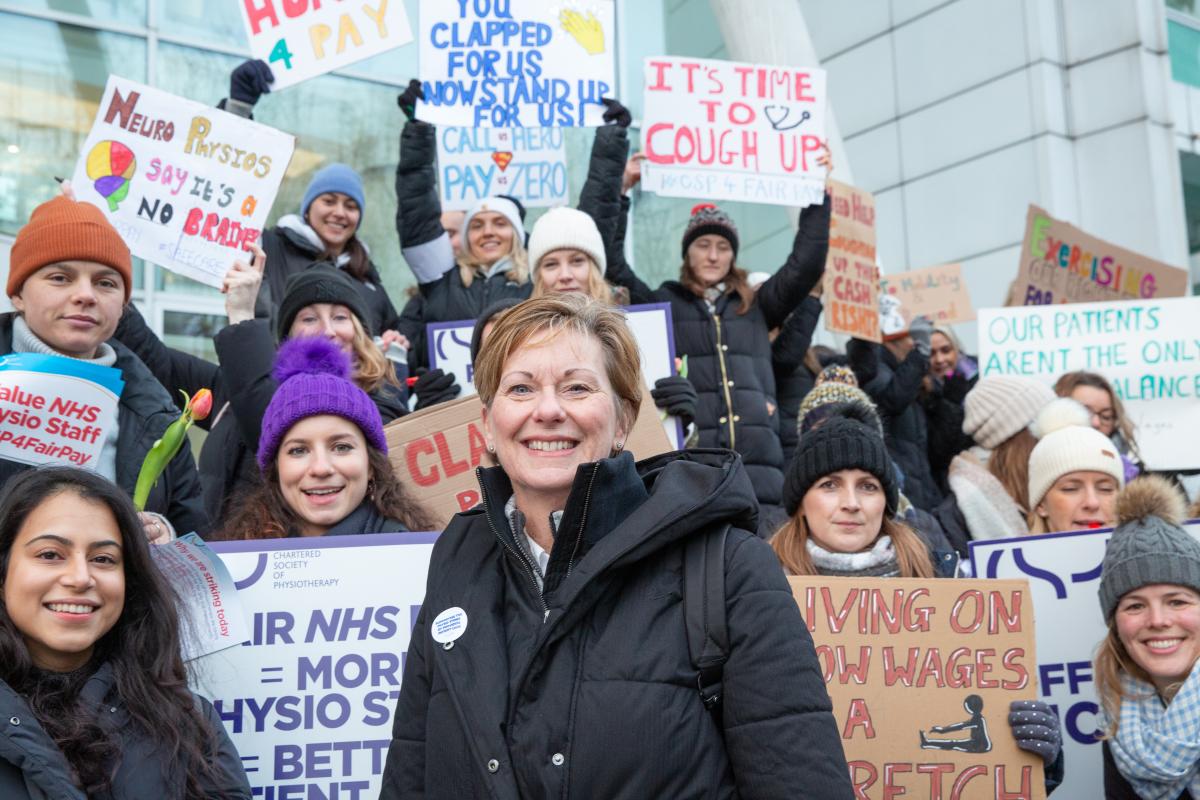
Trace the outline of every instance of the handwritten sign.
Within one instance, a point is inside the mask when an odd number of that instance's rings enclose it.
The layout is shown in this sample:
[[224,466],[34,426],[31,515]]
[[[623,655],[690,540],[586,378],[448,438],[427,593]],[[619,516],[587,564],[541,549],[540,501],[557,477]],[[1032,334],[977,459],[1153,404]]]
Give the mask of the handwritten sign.
[[665,196],[743,201],[801,207],[822,202],[826,169],[816,164],[826,133],[826,77],[824,71],[680,57],[651,57],[645,61],[643,188]]
[[1042,759],[1017,748],[1007,721],[1010,701],[1036,698],[1033,610],[1027,582],[1014,580],[990,581],[806,577],[788,578],[811,633],[839,727],[856,797],[948,797],[970,799],[1045,798]]
[[106,439],[117,420],[119,397],[125,385],[120,370],[61,356],[13,352],[0,358],[0,458],[32,465],[63,465],[95,470]]
[[218,288],[233,261],[258,240],[294,149],[294,137],[246,119],[115,76],[110,76],[71,182],[79,200],[92,203],[103,210],[134,254],[199,282]]
[[236,581],[239,598],[251,623],[245,644],[191,662],[193,689],[212,701],[243,761],[255,798],[377,798],[413,624],[424,596],[429,561],[437,533],[399,533],[316,538],[211,543]]
[[[1056,791],[1054,797],[1103,797],[1101,746],[1097,736],[1103,726],[1093,672],[1093,654],[1108,632],[1098,602],[1101,567],[1111,530],[1092,530],[1008,539],[971,541],[970,545],[974,574],[986,578],[1027,578],[1037,618],[1037,641],[1039,698],[1055,706],[1062,724],[1066,770],[1064,782]],[[1188,522],[1184,526],[1192,536],[1200,540],[1200,523]]]
[[824,276],[823,295],[826,305],[825,321],[827,330],[875,342],[881,342],[879,305],[880,275],[876,262],[876,234],[874,197],[869,193],[836,181],[830,181],[831,203],[830,241]]
[[[646,386],[652,387],[658,379],[675,375],[674,361],[675,353],[672,318],[669,303],[631,305],[621,308],[641,354],[642,375]],[[475,393],[473,378],[474,368],[470,354],[470,342],[475,322],[468,320],[453,322],[431,323],[426,326],[431,368],[440,368],[455,375],[466,394]],[[669,417],[663,420],[663,427],[671,441],[681,450],[684,446],[683,428],[676,417]]]
[[438,158],[438,182],[443,209],[466,209],[482,198],[498,194],[505,194],[515,197],[528,207],[546,207],[566,204],[569,196],[565,149],[562,130],[557,128],[465,128],[445,126],[437,130]]
[[961,264],[948,264],[891,275],[881,275],[881,291],[898,298],[901,302],[901,312],[908,323],[918,316],[924,315],[937,324],[948,324],[973,320],[976,316],[967,286],[963,278]]
[[1031,205],[1028,210],[1026,229],[1018,274],[1009,303],[1013,305],[1040,305],[1137,299],[1147,300],[1188,295],[1188,272],[1109,243],[1052,217],[1039,207]]
[[354,63],[412,41],[412,33],[402,0],[363,0],[322,4],[319,0],[240,0],[240,5],[253,56],[268,63],[275,78],[272,88],[276,90]]
[[538,0],[422,0],[418,46],[425,100],[417,104],[418,118],[439,125],[501,128],[595,126],[602,124],[602,97],[611,97],[615,86],[614,0],[579,0],[561,5]]
[[1015,374],[1036,378],[1051,386],[1063,372],[1082,370],[1100,372],[1112,382],[1136,428],[1135,434],[1142,459],[1151,470],[1194,469],[1200,449],[1200,340],[1196,335],[1196,321],[1200,316],[1200,298],[1190,297],[1145,301],[1135,301],[981,309],[979,313],[980,375]]
[[189,533],[168,543],[151,547],[150,552],[156,566],[179,596],[183,612],[181,616],[181,636],[184,659],[189,660],[241,644],[249,638],[250,633],[245,614],[232,579],[222,561],[196,533]]

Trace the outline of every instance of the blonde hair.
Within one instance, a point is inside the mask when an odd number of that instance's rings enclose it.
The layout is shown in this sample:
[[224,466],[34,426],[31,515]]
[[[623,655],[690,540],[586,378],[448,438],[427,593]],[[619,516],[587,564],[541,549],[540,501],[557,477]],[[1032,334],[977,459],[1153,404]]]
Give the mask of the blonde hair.
[[[528,253],[524,245],[524,229],[514,228],[509,252],[501,256],[501,260],[506,257],[511,260],[511,267],[504,273],[507,280],[522,286],[529,281]],[[493,264],[485,264],[471,256],[467,229],[460,231],[460,250],[455,256],[462,282],[466,286],[471,286],[476,277],[479,269],[487,270]]]
[[[878,536],[890,536],[896,554],[900,577],[932,578],[935,574],[928,549],[915,530],[889,516],[884,516]],[[770,543],[783,567],[792,574],[800,576],[818,574],[807,547],[810,532],[802,511],[798,510],[775,534]]]
[[[598,264],[591,256],[584,253],[589,265],[587,284],[584,294],[591,299],[608,306],[614,305],[613,296],[611,288],[604,279]],[[543,280],[540,264],[533,265],[533,274],[532,279],[533,287],[531,298],[538,298],[551,295],[551,291],[547,289]]]
[[618,415],[627,432],[631,429],[641,404],[643,391],[639,349],[623,317],[619,312],[577,293],[558,293],[522,302],[492,318],[493,327],[475,362],[475,387],[483,404],[490,408],[497,392],[504,366],[511,356],[537,334],[548,331],[555,335],[570,331],[599,341],[604,357],[606,375],[615,392]]
[[351,345],[354,356],[354,382],[368,394],[376,391],[386,384],[398,385],[398,379],[392,364],[375,344],[356,315],[352,314],[350,316],[354,331],[354,337]]
[[1020,509],[1021,513],[1028,515],[1031,513],[1028,484],[1028,472],[1030,456],[1038,440],[1026,427],[1018,432],[992,450],[987,462],[987,469],[1001,484]]
[[1095,682],[1102,709],[1108,721],[1108,726],[1101,735],[1100,739],[1109,739],[1115,736],[1118,729],[1121,703],[1128,697],[1121,684],[1122,671],[1146,683],[1152,683],[1152,679],[1129,655],[1119,637],[1114,619],[1109,622],[1107,634],[1098,647],[1093,664]]

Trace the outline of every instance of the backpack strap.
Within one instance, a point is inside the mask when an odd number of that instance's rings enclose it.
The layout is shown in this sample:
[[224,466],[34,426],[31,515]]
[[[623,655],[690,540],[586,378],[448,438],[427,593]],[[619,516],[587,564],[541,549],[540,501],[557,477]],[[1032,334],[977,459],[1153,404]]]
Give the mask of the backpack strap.
[[720,723],[721,715],[723,671],[729,652],[729,638],[726,620],[725,567],[724,557],[725,545],[730,526],[726,524],[689,539],[685,544],[684,559],[684,603],[685,625],[692,664],[698,671],[697,684],[703,704]]

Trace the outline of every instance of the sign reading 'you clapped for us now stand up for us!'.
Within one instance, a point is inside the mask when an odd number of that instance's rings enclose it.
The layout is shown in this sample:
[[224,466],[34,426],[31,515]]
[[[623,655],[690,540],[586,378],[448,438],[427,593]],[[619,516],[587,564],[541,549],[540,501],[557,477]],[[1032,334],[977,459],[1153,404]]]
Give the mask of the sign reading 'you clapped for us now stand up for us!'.
[[232,262],[258,241],[294,150],[295,138],[265,125],[116,76],[110,76],[72,179],[76,196],[104,211],[133,254],[201,283],[219,288]]

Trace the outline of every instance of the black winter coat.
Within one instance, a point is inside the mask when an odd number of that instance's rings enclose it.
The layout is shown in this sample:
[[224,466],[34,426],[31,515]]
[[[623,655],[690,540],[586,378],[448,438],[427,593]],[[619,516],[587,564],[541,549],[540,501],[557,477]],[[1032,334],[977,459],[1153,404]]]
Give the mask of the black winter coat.
[[[425,600],[411,636],[380,800],[488,798],[744,798],[853,798],[838,732],[810,636],[772,550],[752,534],[756,502],[738,457],[726,451],[695,450],[666,454],[635,464],[628,454],[579,467],[540,593],[525,551],[505,519],[503,507],[512,490],[502,469],[479,470],[483,505],[457,515],[435,545]],[[732,522],[724,551],[730,654],[724,673],[723,729],[701,702],[687,645],[681,597],[682,542]],[[431,636],[431,621],[453,606],[465,612],[466,628],[454,643],[438,644]]]
[[[117,357],[114,367],[121,370],[124,386],[118,405],[118,435],[116,457],[116,483],[132,497],[140,469],[147,453],[180,414],[168,392],[135,353],[114,338],[108,342],[116,351]],[[179,534],[208,531],[209,519],[202,502],[200,481],[190,448],[184,446],[171,461],[150,493],[145,510],[161,514],[168,519]],[[14,312],[0,314],[0,354],[12,352]],[[0,461],[0,487],[14,475],[30,467],[15,462]]]
[[786,320],[772,344],[772,365],[776,383],[779,416],[780,436],[785,466],[790,464],[799,440],[797,417],[801,403],[814,386],[816,376],[805,366],[804,362],[823,307],[820,299],[810,295],[804,299],[799,307]]
[[[308,268],[315,262],[325,260],[321,248],[308,237],[291,227],[280,224],[264,232],[261,244],[268,260],[255,308],[255,316],[261,318],[272,318],[283,296],[288,278]],[[368,312],[369,334],[378,335],[384,331],[397,329],[399,316],[382,282],[376,266],[371,261],[365,281],[355,278],[347,272],[361,297]],[[298,217],[290,216],[283,218],[302,225]]]
[[[0,720],[4,720],[0,740],[0,798],[7,800],[89,800],[73,782],[72,769],[61,751],[41,726],[25,700],[0,680]],[[182,797],[182,776],[177,770],[177,764],[167,762],[164,755],[156,751],[158,743],[149,740],[132,725],[127,711],[115,691],[112,668],[106,663],[90,678],[81,691],[81,703],[95,711],[101,725],[119,744],[122,757],[117,769],[109,800],[139,800]],[[217,734],[218,748],[213,758],[214,775],[205,795],[216,800],[250,800],[251,791],[238,754],[211,704],[202,698],[196,697],[203,713]]]
[[828,197],[822,205],[803,208],[791,253],[776,273],[759,287],[755,301],[745,314],[739,314],[740,300],[732,291],[720,297],[711,312],[704,300],[676,281],[667,281],[657,290],[651,290],[629,267],[616,243],[608,252],[608,281],[629,288],[633,303],[670,302],[677,356],[688,355],[688,376],[699,396],[696,419],[700,447],[727,447],[741,454],[762,509],[759,532],[768,537],[787,517],[781,506],[784,462],[769,330],[783,324],[822,277],[828,246],[830,211]]
[[[201,388],[209,388],[213,394],[213,410],[207,419],[196,423],[209,434],[200,454],[199,467],[205,509],[212,520],[219,521],[228,517],[230,502],[240,489],[254,485],[259,479],[259,470],[255,459],[264,415],[277,386],[271,374],[276,348],[269,321],[262,319],[249,320],[223,328],[214,338],[219,365],[168,347],[159,340],[132,303],[127,308],[114,337],[137,353],[160,383],[176,394],[175,403],[182,411],[181,389],[192,395]],[[371,394],[385,424],[407,413],[398,390],[383,389]]]
[[356,510],[325,532],[324,536],[351,535],[382,533],[406,532],[410,530],[400,521],[388,518],[379,512],[369,500],[364,500]]
[[919,401],[923,379],[928,371],[928,360],[914,346],[902,363],[884,346],[852,338],[847,346],[847,352],[861,387],[877,406],[884,425],[887,448],[904,475],[903,492],[916,507],[932,512],[942,500],[942,494],[935,481],[930,466],[927,421],[925,411]]

